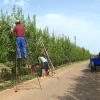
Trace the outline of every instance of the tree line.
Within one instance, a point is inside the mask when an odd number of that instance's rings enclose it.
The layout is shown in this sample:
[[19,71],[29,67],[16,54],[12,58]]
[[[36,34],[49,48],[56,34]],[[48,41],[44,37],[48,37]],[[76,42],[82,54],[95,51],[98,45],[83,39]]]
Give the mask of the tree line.
[[[9,15],[7,11],[5,13],[2,9],[0,15],[0,63],[3,63],[9,66],[13,66],[15,62],[16,54],[15,40],[16,38],[10,31],[12,24],[16,21],[14,20],[19,19],[25,26],[26,31],[25,33],[26,37],[27,49],[27,60],[29,64],[36,63],[37,61],[38,56],[41,56],[43,52],[43,46],[41,45],[41,41],[43,42],[46,48],[54,66],[56,66],[64,64],[71,62],[73,62],[83,60],[90,58],[91,54],[88,50],[83,47],[80,47],[70,41],[69,37],[65,36],[62,36],[58,37],[53,34],[55,33],[50,33],[48,27],[44,28],[45,29],[41,29],[37,27],[36,26],[36,15],[33,15],[31,18],[29,15],[27,16],[24,15],[23,12],[22,8],[18,8],[14,6],[11,13]],[[50,35],[51,34],[53,35]]]

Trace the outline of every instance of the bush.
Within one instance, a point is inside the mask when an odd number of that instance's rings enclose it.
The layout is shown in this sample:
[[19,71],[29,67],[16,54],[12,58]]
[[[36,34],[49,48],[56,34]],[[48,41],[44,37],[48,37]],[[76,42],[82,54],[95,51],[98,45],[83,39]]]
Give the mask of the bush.
[[5,68],[2,68],[1,71],[1,79],[5,81],[7,81],[11,79],[11,72]]

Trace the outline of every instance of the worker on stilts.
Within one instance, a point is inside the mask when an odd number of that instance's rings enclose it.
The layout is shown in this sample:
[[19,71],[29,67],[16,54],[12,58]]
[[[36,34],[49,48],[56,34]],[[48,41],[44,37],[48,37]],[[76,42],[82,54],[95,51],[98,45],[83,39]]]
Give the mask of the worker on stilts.
[[[17,58],[20,58],[18,59],[22,58],[22,55],[25,59],[26,57],[26,48],[25,35],[25,29],[23,25],[21,24],[19,20],[16,20],[15,24],[11,30],[11,31],[15,33],[16,37],[16,46],[17,54]],[[23,53],[21,53],[21,47],[23,51]]]
[[[26,54],[27,56],[26,51],[26,47],[25,34],[25,30],[24,25],[21,24],[19,20],[16,20],[16,21],[12,28],[11,27],[11,32],[14,33],[15,33],[16,39],[16,67],[18,71],[17,75],[18,74],[22,74],[20,72],[20,68],[22,64],[22,59],[20,58],[25,58],[26,60]],[[25,59],[23,62],[23,65],[25,65]],[[22,49],[23,50],[21,50],[21,49]],[[22,54],[21,52],[22,51]]]

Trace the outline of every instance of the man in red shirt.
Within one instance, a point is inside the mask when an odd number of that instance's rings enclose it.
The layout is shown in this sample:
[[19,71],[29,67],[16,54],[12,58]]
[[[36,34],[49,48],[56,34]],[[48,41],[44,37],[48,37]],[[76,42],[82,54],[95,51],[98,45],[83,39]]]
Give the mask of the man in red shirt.
[[[22,58],[22,56],[25,58],[26,58],[26,48],[25,35],[25,29],[23,25],[21,24],[19,20],[16,20],[15,25],[11,30],[11,31],[15,33],[16,37],[16,42],[17,54],[17,58]],[[23,51],[23,52],[21,55],[21,47]]]

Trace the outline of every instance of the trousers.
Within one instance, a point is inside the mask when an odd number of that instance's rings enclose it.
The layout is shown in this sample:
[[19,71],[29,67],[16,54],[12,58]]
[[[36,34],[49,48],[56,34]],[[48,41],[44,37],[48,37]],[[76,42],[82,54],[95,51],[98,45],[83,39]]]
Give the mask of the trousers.
[[16,44],[17,54],[17,58],[22,58],[22,57],[26,58],[26,42],[24,37],[16,37]]

